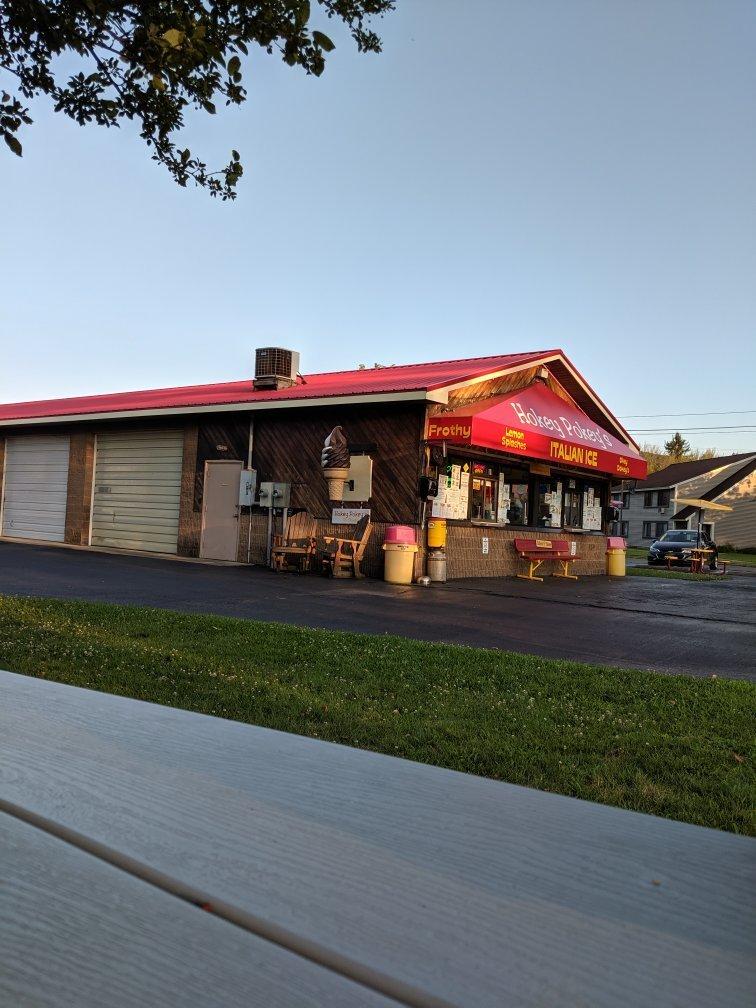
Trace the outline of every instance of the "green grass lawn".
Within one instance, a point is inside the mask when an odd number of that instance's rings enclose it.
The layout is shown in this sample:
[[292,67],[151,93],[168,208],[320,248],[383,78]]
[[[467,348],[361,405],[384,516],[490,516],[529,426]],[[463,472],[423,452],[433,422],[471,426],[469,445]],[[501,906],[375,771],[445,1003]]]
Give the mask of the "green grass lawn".
[[755,687],[746,682],[682,677],[600,667],[509,653],[206,616],[88,603],[0,598],[0,667],[35,676],[293,732],[578,797],[737,832],[750,832],[754,783],[752,746]]
[[721,581],[726,580],[726,576],[719,574],[706,572],[694,573],[685,570],[669,569],[665,567],[627,567],[626,572],[628,576],[633,576],[701,581]]
[[727,560],[734,564],[750,566],[756,566],[756,554],[735,552],[720,551],[719,556],[719,560]]
[[[720,551],[719,556],[719,560],[726,560],[734,564],[749,566],[756,566],[756,554],[743,553],[737,552]],[[648,554],[648,550],[644,548],[632,547],[627,547],[627,558],[646,559]]]

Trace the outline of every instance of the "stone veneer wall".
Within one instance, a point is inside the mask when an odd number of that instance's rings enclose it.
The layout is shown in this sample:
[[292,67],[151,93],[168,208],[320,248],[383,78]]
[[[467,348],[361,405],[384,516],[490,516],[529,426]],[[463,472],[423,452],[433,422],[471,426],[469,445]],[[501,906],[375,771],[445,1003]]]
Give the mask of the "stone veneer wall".
[[[447,539],[447,567],[449,580],[471,577],[498,577],[513,576],[527,571],[527,566],[517,555],[512,542],[519,537],[573,541],[577,543],[576,562],[573,570],[578,576],[604,574],[606,539],[603,535],[588,535],[569,532],[522,530],[466,525],[449,525]],[[363,572],[368,576],[378,578],[383,577],[383,544],[387,524],[375,523],[362,565]],[[263,564],[265,559],[267,516],[254,512],[251,516],[252,528],[250,559],[252,563]],[[317,524],[317,535],[347,536],[350,526],[335,525],[321,519]],[[247,562],[247,535],[249,516],[244,514],[240,523],[239,562]],[[415,526],[417,536],[423,539],[423,545],[416,555],[415,578],[424,572],[425,558],[424,538],[421,534],[419,526]],[[546,562],[541,571],[547,576],[555,569],[559,569],[555,563]],[[489,554],[482,554],[482,539],[486,535],[489,540]]]
[[[577,545],[576,560],[573,572],[579,576],[605,573],[606,538],[602,535],[590,535],[553,530],[519,530],[487,526],[459,525],[449,525],[447,531],[447,571],[449,579],[473,577],[491,577],[510,576],[527,572],[526,562],[518,557],[512,541],[517,538],[531,538],[575,541]],[[547,576],[555,569],[560,569],[555,562],[546,562],[539,573]],[[486,556],[482,551],[482,537],[489,537],[489,551]]]

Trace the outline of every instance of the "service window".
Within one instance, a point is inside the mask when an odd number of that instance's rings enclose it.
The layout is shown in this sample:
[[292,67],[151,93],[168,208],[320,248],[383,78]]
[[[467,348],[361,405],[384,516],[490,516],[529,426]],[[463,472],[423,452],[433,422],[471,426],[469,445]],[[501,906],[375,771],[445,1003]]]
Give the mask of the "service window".
[[474,463],[472,468],[470,497],[471,505],[470,517],[474,520],[497,522],[497,489],[498,477],[493,468],[482,463]]
[[580,528],[582,520],[582,494],[577,480],[569,479],[564,492],[563,511],[562,521],[565,528]]
[[591,531],[601,531],[603,523],[602,494],[602,488],[586,481],[583,485],[582,516],[582,522],[581,526],[584,530]]
[[554,528],[560,528],[562,523],[562,482],[557,480],[537,479],[535,486],[535,522],[539,527]]
[[509,506],[507,510],[507,523],[511,525],[519,525],[524,526],[528,524],[528,509],[529,487],[529,483],[513,483],[509,485],[510,493]]

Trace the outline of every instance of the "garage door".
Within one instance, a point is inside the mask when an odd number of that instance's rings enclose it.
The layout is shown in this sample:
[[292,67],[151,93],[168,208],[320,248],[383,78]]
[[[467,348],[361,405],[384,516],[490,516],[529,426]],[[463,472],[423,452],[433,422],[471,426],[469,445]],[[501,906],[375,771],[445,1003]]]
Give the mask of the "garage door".
[[5,471],[2,514],[2,532],[4,536],[59,542],[64,541],[69,458],[69,438],[60,436],[44,437],[7,437],[5,449]]
[[98,435],[96,442],[95,469],[91,537],[91,545],[167,553],[177,552],[183,445],[183,433],[179,431],[152,431],[148,432]]

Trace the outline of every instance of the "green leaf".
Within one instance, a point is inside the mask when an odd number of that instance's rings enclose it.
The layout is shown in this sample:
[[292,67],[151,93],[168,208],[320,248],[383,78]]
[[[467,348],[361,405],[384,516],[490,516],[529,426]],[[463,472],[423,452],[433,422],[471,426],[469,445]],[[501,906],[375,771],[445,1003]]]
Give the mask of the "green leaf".
[[233,56],[228,62],[227,67],[229,74],[233,76],[238,73],[240,68],[241,63],[238,56]]
[[166,86],[165,82],[159,74],[154,74],[151,80],[152,86],[157,90],[161,92],[165,90]]
[[310,4],[309,0],[303,0],[301,1],[296,19],[296,24],[298,28],[303,28],[308,23],[310,16]]
[[174,28],[166,31],[161,37],[172,47],[178,47],[184,39],[184,33]]
[[18,139],[14,135],[7,133],[3,133],[3,139],[12,152],[18,156],[22,156],[22,146]]
[[326,52],[332,51],[335,47],[335,45],[329,37],[319,31],[315,30],[312,34],[314,43]]
[[211,102],[207,101],[203,101],[202,104],[203,108],[210,114],[216,114],[216,109],[215,105]]

